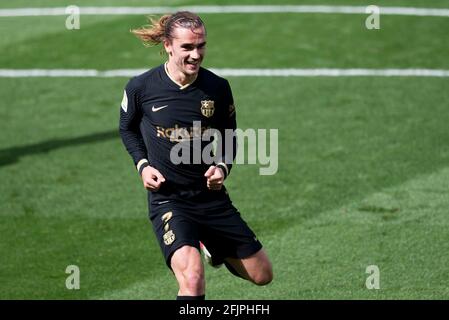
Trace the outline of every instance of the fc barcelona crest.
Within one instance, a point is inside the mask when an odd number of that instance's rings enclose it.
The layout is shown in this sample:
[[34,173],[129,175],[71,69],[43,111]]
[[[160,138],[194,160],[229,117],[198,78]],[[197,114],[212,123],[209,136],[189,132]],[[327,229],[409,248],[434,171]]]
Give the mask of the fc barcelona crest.
[[210,100],[202,100],[201,103],[201,112],[204,116],[208,118],[212,116],[213,116],[215,109],[214,105],[214,101]]
[[176,238],[175,235],[172,230],[170,230],[164,234],[163,237],[164,242],[167,246],[172,244]]

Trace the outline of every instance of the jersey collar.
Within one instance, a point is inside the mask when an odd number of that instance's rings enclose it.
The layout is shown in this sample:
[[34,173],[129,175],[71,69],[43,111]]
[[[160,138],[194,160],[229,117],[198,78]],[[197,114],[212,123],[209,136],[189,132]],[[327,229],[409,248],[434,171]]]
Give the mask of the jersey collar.
[[184,85],[182,85],[172,78],[168,71],[167,62],[165,62],[164,65],[164,69],[166,74],[170,80],[178,86],[180,90],[186,89],[188,87],[194,82],[195,82],[198,76],[197,74],[194,79],[190,82]]

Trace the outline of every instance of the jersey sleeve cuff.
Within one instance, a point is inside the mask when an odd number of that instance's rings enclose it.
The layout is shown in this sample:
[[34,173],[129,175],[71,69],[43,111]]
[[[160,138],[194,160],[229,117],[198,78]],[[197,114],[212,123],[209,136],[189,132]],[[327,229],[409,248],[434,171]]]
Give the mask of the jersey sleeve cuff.
[[225,179],[229,174],[229,169],[227,165],[223,162],[219,162],[221,163],[216,164],[216,167],[221,168],[223,171],[225,175]]
[[141,169],[144,164],[145,164],[149,165],[149,161],[146,159],[142,159],[137,163],[136,167],[137,171],[141,172],[140,171]]

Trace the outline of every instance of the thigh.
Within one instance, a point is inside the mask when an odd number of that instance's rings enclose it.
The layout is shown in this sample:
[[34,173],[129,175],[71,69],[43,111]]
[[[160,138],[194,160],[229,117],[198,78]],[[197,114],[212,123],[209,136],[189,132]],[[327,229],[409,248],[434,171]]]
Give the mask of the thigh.
[[248,257],[240,259],[236,258],[226,258],[226,261],[231,264],[236,271],[245,278],[249,280],[253,280],[257,278],[262,273],[269,273],[271,277],[272,269],[271,263],[264,249],[260,249],[259,251],[252,255]]
[[177,249],[173,254],[171,260],[171,268],[179,282],[184,277],[189,273],[193,275],[195,274],[200,275],[204,275],[204,268],[201,255],[198,249],[189,245],[185,245]]
[[270,260],[263,249],[262,249],[257,252],[251,256],[243,259],[227,258],[226,261],[226,265],[231,272],[240,276],[252,282],[257,285],[262,286],[269,284],[273,279],[273,271]]

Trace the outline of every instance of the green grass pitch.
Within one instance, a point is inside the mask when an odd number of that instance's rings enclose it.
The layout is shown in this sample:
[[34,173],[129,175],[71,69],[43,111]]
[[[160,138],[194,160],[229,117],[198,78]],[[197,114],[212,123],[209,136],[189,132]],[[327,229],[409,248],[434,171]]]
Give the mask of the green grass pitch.
[[[279,128],[279,172],[272,176],[259,176],[257,165],[236,165],[226,184],[234,203],[262,241],[273,263],[276,279],[267,287],[257,287],[234,277],[224,269],[206,267],[207,299],[449,299],[449,225],[449,78],[377,77],[328,78],[229,77],[236,102],[239,128]],[[174,299],[177,291],[176,281],[165,265],[147,216],[146,194],[118,135],[118,113],[126,78],[0,78],[0,253],[0,299]],[[449,19],[435,17],[381,16],[381,30],[365,30],[364,15],[313,14],[271,14],[203,14],[208,30],[208,51],[204,65],[208,67],[231,68],[424,68],[449,69],[447,54]],[[147,22],[143,16],[81,16],[81,30],[65,30],[65,17],[0,17],[0,69],[88,69],[149,68],[165,61],[157,48],[145,49],[128,31]],[[63,6],[72,4],[66,1],[26,1],[2,2],[0,8]],[[68,290],[65,286],[67,265],[77,265],[80,269],[81,290]],[[368,265],[378,265],[380,272],[380,290],[368,290],[365,285]],[[377,1],[381,5],[444,7],[442,1],[398,1]],[[108,5],[164,5],[162,1],[114,1]],[[327,4],[317,0],[305,2],[289,0],[283,4]],[[360,5],[360,1],[342,0],[331,4]],[[193,1],[170,1],[170,5],[199,4]],[[100,1],[80,1],[79,5],[105,5]],[[222,4],[226,1],[204,2],[204,4]],[[267,0],[257,4],[274,4]],[[249,0],[238,3],[256,4]]]

